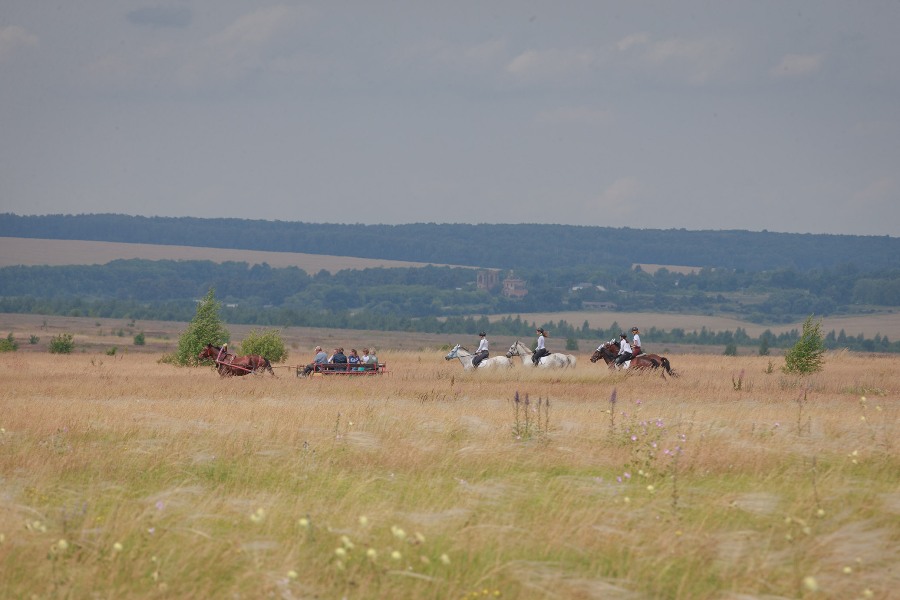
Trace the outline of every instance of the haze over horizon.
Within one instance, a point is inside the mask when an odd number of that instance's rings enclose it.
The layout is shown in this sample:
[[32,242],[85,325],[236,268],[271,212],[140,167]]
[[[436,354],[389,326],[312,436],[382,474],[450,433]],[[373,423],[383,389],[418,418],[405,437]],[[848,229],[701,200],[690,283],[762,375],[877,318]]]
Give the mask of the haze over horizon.
[[899,236],[900,220],[900,45],[895,30],[900,17],[900,2],[770,1],[721,4],[696,1],[639,3],[518,1],[434,3],[404,1],[325,3],[218,0],[102,1],[50,4],[8,0],[0,12],[0,211],[24,215],[110,213],[151,216],[226,217],[324,223],[546,223],[651,229],[732,230]]

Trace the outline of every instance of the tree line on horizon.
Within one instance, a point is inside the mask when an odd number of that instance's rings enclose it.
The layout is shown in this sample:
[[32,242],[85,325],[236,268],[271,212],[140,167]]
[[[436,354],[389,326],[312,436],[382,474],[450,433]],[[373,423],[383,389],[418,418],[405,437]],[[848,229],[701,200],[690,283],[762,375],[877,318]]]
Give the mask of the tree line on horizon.
[[337,247],[346,256],[506,269],[561,268],[589,265],[627,268],[636,263],[690,266],[743,271],[833,269],[844,266],[866,272],[900,268],[900,237],[804,234],[731,230],[640,229],[542,224],[449,224],[421,223],[396,225],[334,224],[238,219],[183,217],[148,217],[114,214],[24,215],[0,213],[0,236],[157,244],[321,254],[334,254]]
[[[900,272],[862,273],[849,269],[801,273],[792,269],[755,273],[705,269],[688,275],[660,270],[653,274],[630,268],[574,268],[527,272],[529,292],[521,301],[507,298],[497,291],[477,290],[473,269],[447,267],[381,268],[308,274],[300,269],[205,261],[151,261],[134,259],[87,266],[21,266],[0,268],[0,308],[1,312],[180,321],[191,319],[198,298],[214,288],[228,322],[269,326],[301,326],[465,334],[487,327],[487,315],[583,310],[586,301],[614,301],[627,310],[724,314],[761,323],[783,324],[798,321],[813,313],[820,316],[860,310],[862,304],[897,305],[900,301]],[[739,328],[735,331],[647,331],[661,343],[720,345],[766,344],[774,348],[787,347],[796,340],[791,333],[775,335],[768,332],[754,339]],[[536,326],[545,325],[568,339],[603,339],[617,335],[618,323],[602,330],[560,322],[537,324],[505,319],[489,323],[494,333],[529,337]],[[900,345],[879,334],[872,340],[842,332],[830,332],[825,341],[829,346],[880,352],[900,352]]]

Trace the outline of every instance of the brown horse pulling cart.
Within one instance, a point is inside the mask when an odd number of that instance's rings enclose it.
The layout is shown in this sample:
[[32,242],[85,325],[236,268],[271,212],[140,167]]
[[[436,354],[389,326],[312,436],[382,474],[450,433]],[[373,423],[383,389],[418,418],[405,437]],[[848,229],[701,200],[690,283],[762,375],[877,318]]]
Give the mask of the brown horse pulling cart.
[[227,344],[222,347],[218,347],[208,343],[205,348],[198,355],[198,360],[214,360],[219,376],[241,376],[251,374],[257,374],[267,371],[274,376],[275,374],[270,361],[264,357],[255,354],[239,356],[227,351]]

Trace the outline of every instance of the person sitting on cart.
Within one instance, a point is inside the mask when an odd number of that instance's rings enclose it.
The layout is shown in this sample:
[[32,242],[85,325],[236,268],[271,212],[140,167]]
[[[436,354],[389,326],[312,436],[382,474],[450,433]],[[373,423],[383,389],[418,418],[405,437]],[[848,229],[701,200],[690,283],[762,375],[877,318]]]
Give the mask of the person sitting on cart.
[[334,353],[331,358],[330,362],[337,365],[342,364],[347,364],[348,360],[346,356],[342,347],[337,347],[339,348],[335,348]]
[[305,366],[301,376],[306,376],[315,369],[316,365],[326,364],[328,360],[327,354],[323,350],[321,346],[316,346],[315,350],[316,354],[315,354],[313,362]]

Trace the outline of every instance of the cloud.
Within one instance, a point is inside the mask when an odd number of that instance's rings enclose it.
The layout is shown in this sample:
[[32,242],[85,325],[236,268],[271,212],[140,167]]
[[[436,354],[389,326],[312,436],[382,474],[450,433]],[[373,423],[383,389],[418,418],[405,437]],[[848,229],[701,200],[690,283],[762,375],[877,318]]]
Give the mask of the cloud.
[[10,58],[19,48],[36,46],[38,43],[38,37],[17,24],[12,26],[0,27],[0,62],[4,61]]
[[548,124],[554,124],[605,125],[611,122],[613,118],[612,112],[608,110],[584,106],[566,106],[544,111],[538,114],[536,118],[538,122]]
[[732,45],[728,40],[713,37],[699,38],[689,38],[677,37],[655,40],[645,33],[635,33],[627,36],[618,41],[615,46],[620,53],[633,56],[644,68],[663,69],[670,73],[683,73],[691,83],[704,83],[723,70],[733,54]]
[[780,63],[771,69],[770,73],[777,77],[802,77],[816,72],[821,69],[824,58],[822,54],[788,54],[783,57]]
[[893,177],[889,176],[885,176],[872,182],[864,188],[853,195],[853,204],[860,209],[864,210],[877,208],[882,206],[886,207],[895,205],[898,194],[898,188],[897,183]]
[[645,191],[645,186],[637,179],[633,177],[624,177],[616,180],[604,190],[599,195],[588,209],[589,212],[600,210],[606,219],[605,223],[612,225],[618,225],[626,223],[633,217],[638,217],[647,210],[638,202]]
[[291,35],[301,14],[301,9],[280,5],[258,10],[240,17],[224,29],[208,37],[199,46],[185,50],[188,58],[179,73],[183,82],[189,85],[194,85],[217,81],[229,81],[237,79],[251,72],[267,70],[275,64],[280,72],[288,65],[302,65],[304,61],[295,61],[287,59],[282,45],[292,41]]
[[550,79],[584,72],[590,69],[596,60],[595,54],[589,50],[567,49],[551,49],[543,51],[529,50],[518,55],[507,65],[506,71],[515,76],[525,79]]
[[127,20],[133,24],[140,26],[147,26],[161,28],[169,27],[180,28],[185,28],[191,25],[193,15],[191,9],[184,7],[160,7],[145,7],[134,10],[126,14]]

